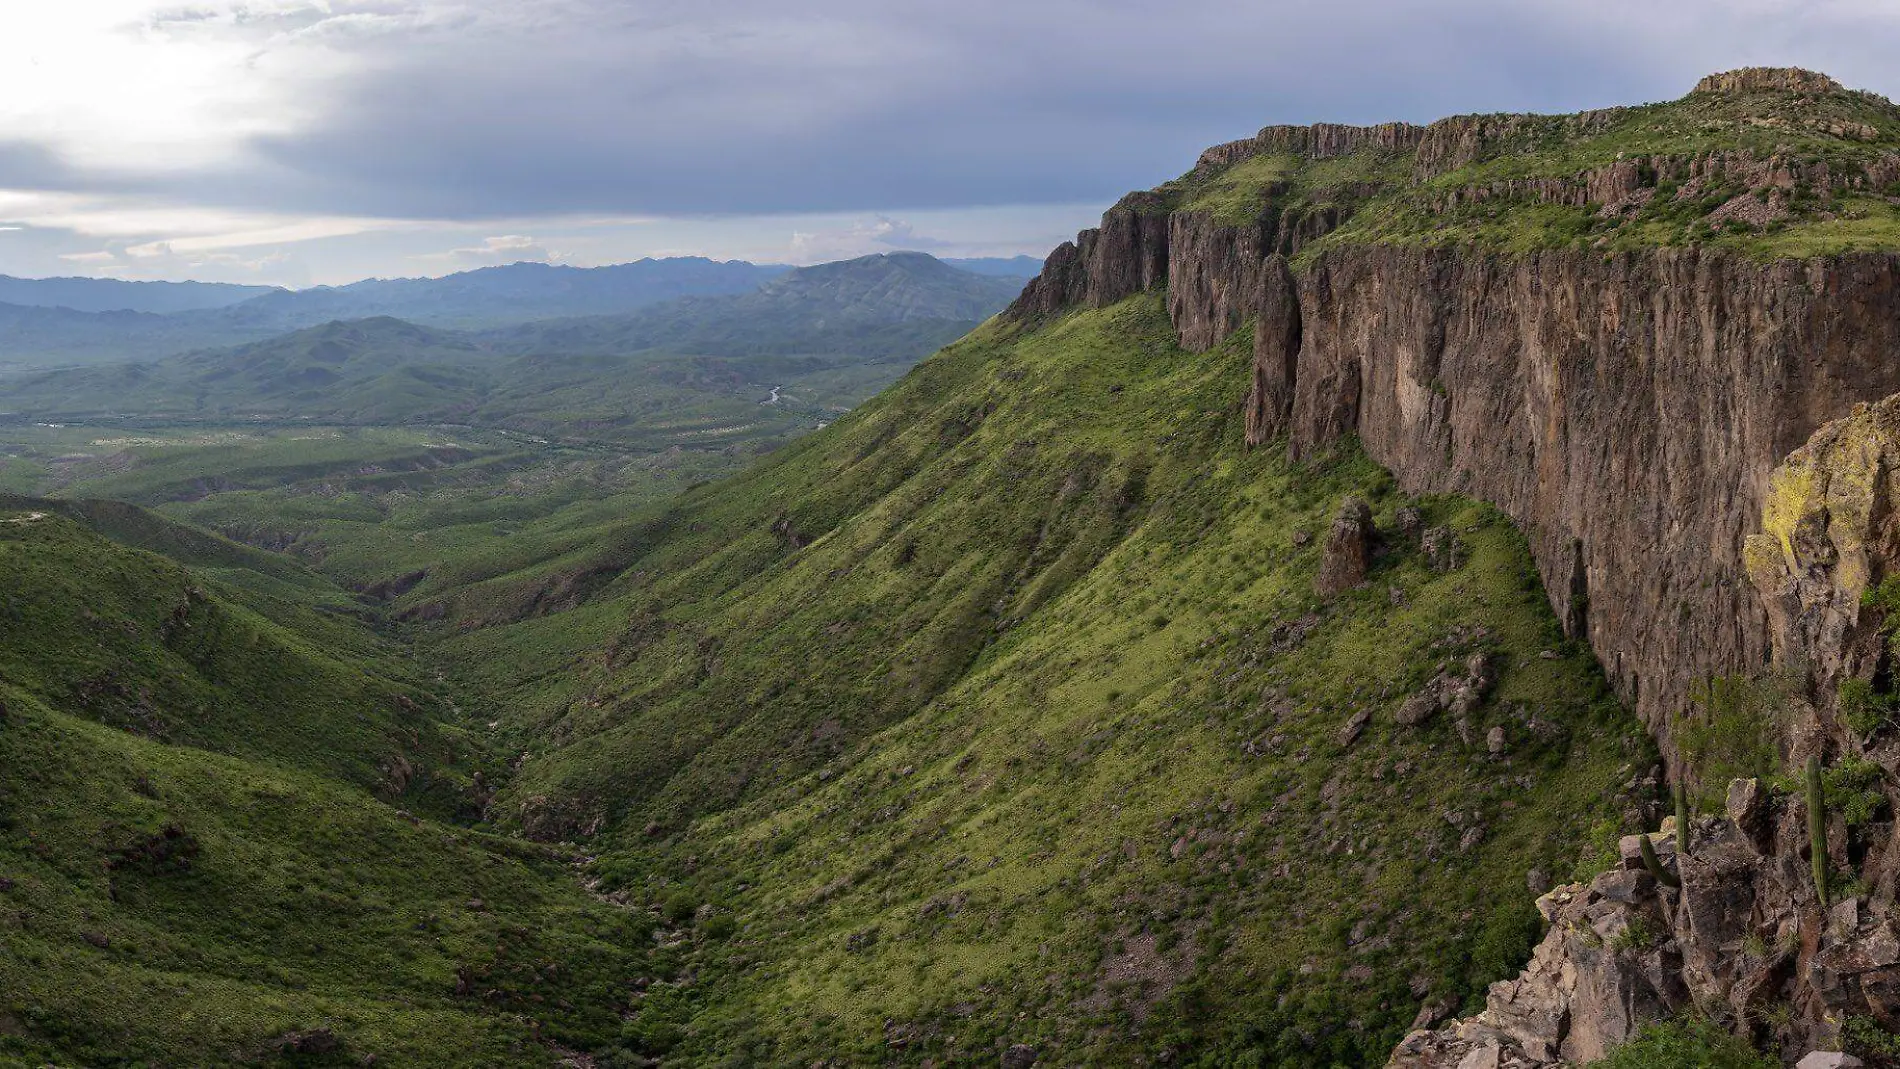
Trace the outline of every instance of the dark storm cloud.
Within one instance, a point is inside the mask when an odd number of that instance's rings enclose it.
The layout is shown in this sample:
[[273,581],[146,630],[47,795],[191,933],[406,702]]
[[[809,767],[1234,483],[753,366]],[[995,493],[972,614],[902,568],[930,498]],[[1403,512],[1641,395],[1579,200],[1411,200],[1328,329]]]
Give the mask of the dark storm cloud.
[[1467,110],[1570,109],[1679,95],[1705,69],[1758,61],[1834,65],[1840,77],[1881,73],[1897,35],[1876,4],[1553,5],[1383,2],[1297,3],[968,0],[952,5],[819,0],[662,3],[556,0],[533,4],[381,6],[377,19],[322,21],[303,32],[329,34],[363,60],[363,69],[333,87],[313,126],[256,144],[273,169],[229,185],[228,196],[299,209],[441,218],[563,212],[740,213],[1102,200],[1184,170],[1200,148],[1274,122],[1416,120]]

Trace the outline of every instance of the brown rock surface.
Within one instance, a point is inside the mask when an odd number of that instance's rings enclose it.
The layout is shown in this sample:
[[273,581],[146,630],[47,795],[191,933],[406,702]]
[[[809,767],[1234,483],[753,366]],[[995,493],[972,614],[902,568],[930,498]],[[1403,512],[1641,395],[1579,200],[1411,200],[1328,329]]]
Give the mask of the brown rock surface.
[[[1553,251],[1516,259],[1465,256],[1451,251],[1363,248],[1322,255],[1299,279],[1301,332],[1290,405],[1253,414],[1262,437],[1284,429],[1294,456],[1312,456],[1349,432],[1411,492],[1461,492],[1499,505],[1526,531],[1554,606],[1573,635],[1587,636],[1619,693],[1669,747],[1667,718],[1685,704],[1692,684],[1708,675],[1746,674],[1768,658],[1768,620],[1743,575],[1742,544],[1756,524],[1771,468],[1823,418],[1900,388],[1900,260],[1886,255],[1760,265],[1725,255],[1688,250],[1610,257]],[[1256,353],[1256,364],[1278,371],[1290,356],[1272,348]]]
[[1365,583],[1371,565],[1376,535],[1369,507],[1359,498],[1348,498],[1342,505],[1332,524],[1323,548],[1319,571],[1315,581],[1315,592],[1322,596],[1331,596]]
[[[1297,274],[1273,257],[1243,271],[1235,246],[1200,237],[1180,248],[1216,256],[1214,263],[1171,268],[1198,288],[1170,296],[1177,317],[1206,342],[1235,320],[1234,295],[1251,286],[1259,311],[1249,437],[1259,443],[1284,435],[1294,457],[1314,456],[1350,433],[1411,492],[1459,492],[1498,504],[1526,532],[1554,606],[1571,634],[1588,638],[1622,699],[1636,709],[1673,757],[1667,722],[1702,678],[1750,673],[1768,662],[1770,624],[1742,568],[1742,542],[1755,529],[1771,469],[1822,421],[1900,388],[1900,258],[1882,254],[1758,264],[1733,255],[1690,249],[1614,255],[1550,250],[1510,259],[1441,249],[1345,248],[1323,253]],[[1079,281],[1059,257],[1022,300],[1033,307],[1058,289],[1089,305],[1134,293],[1141,279],[1166,279],[1165,221],[1138,224],[1118,207],[1097,236],[1067,255],[1099,257],[1106,246],[1144,249],[1143,258]],[[1225,270],[1235,273],[1225,288],[1210,280]]]
[[[1895,995],[1883,986],[1887,959],[1900,956],[1888,901],[1847,899],[1830,911],[1821,909],[1799,856],[1803,834],[1800,820],[1777,821],[1786,832],[1764,851],[1725,817],[1700,819],[1690,856],[1663,851],[1665,867],[1676,869],[1682,888],[1663,887],[1638,868],[1607,871],[1589,883],[1556,888],[1537,903],[1550,927],[1520,976],[1491,985],[1482,1012],[1432,1030],[1416,1029],[1393,1051],[1391,1069],[1456,1069],[1494,1049],[1502,1065],[1542,1067],[1592,1062],[1632,1036],[1643,1024],[1694,1011],[1752,1023],[1771,1048],[1807,1050],[1836,1041],[1836,1021],[1893,1012]],[[1761,1012],[1779,1004],[1789,1013]],[[1781,808],[1799,804],[1782,798]]]
[[1814,94],[1824,94],[1844,91],[1840,83],[1823,74],[1799,68],[1749,67],[1705,76],[1695,85],[1693,93],[1731,93],[1755,91],[1779,91]]

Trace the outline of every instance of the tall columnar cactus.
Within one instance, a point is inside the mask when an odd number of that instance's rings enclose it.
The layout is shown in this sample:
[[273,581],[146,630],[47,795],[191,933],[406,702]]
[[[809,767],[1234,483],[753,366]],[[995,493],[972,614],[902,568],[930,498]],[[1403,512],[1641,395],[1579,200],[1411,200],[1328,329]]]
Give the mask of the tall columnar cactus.
[[1644,867],[1656,881],[1666,887],[1677,888],[1681,886],[1680,878],[1662,865],[1656,853],[1649,834],[1645,833],[1639,836],[1639,851]]
[[1685,782],[1678,778],[1674,793],[1676,824],[1676,851],[1679,859],[1690,856],[1690,832],[1688,818],[1688,794]]
[[1828,879],[1829,870],[1826,840],[1826,816],[1820,756],[1814,755],[1808,759],[1806,770],[1806,799],[1810,840],[1812,874],[1819,903],[1825,909],[1829,904]]

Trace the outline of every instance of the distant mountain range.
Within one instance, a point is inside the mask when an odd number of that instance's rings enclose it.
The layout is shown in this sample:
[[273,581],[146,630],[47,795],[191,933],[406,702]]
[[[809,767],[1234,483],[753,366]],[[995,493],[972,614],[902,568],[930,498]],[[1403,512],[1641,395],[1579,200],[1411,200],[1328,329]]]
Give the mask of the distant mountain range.
[[[551,415],[528,424],[514,417],[619,398],[626,412],[646,412],[655,389],[726,393],[759,384],[782,384],[834,368],[876,365],[884,370],[849,375],[850,389],[884,383],[1007,305],[1020,289],[1019,280],[974,274],[920,253],[893,253],[786,271],[753,293],[681,298],[622,315],[558,319],[482,333],[447,330],[385,316],[333,322],[238,346],[195,351],[159,359],[18,375],[0,379],[0,412],[31,413],[35,419],[114,416],[211,418],[264,416],[354,422],[457,421],[480,412],[491,422],[536,428],[560,423]],[[119,312],[146,326],[168,318]]]
[[[344,286],[294,290],[199,283],[135,283],[104,279],[0,279],[0,371],[153,360],[182,351],[238,345],[329,322],[387,316],[425,325],[466,330],[494,330],[537,321],[625,315],[680,298],[749,295],[794,271],[788,266],[682,257],[589,268],[523,262],[425,279],[368,280]],[[984,285],[998,278],[1017,290],[1035,271],[1036,261],[1026,258],[958,260],[965,298],[976,301],[963,312],[991,302]],[[942,263],[920,253],[888,254]],[[970,319],[961,313],[921,318]]]
[[29,279],[0,275],[0,304],[67,309],[80,312],[104,312],[125,311],[163,314],[221,308],[267,294],[281,292],[277,287],[196,282],[158,282],[76,277]]
[[471,329],[556,317],[619,313],[684,296],[745,293],[790,271],[790,267],[685,257],[641,260],[612,266],[582,268],[527,262],[484,268],[437,278],[367,280],[343,286],[273,292],[228,310],[234,321],[280,329],[293,329],[333,320],[387,315],[429,325]]
[[651,350],[728,355],[848,354],[867,357],[892,350],[926,355],[1007,305],[1022,288],[1023,280],[975,274],[922,253],[897,252],[802,268],[747,294],[688,298],[628,314],[535,322],[484,334],[487,343],[504,352],[620,353]]

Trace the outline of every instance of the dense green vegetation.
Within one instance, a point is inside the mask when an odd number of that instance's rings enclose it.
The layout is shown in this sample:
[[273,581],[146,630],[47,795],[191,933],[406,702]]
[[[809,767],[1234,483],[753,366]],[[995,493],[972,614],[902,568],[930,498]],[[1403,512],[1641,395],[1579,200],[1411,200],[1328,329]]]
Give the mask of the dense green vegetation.
[[[386,320],[330,325],[253,347],[14,381],[0,489],[60,499],[3,499],[0,579],[33,595],[0,603],[1,760],[32,772],[0,786],[0,965],[0,1055],[110,1063],[266,1060],[323,1028],[344,1044],[332,1061],[372,1053],[398,1064],[538,1064],[575,1049],[605,1064],[987,1064],[1022,1043],[1053,1064],[1379,1065],[1423,1003],[1461,1007],[1520,966],[1539,931],[1530,891],[1611,861],[1656,756],[1581,647],[1563,640],[1519,534],[1495,510],[1459,497],[1410,498],[1349,443],[1303,463],[1243,442],[1250,331],[1199,354],[1180,349],[1158,293],[1026,324],[993,318],[912,370],[915,357],[982,320],[1013,288],[910,256],[799,271],[752,292],[466,335]],[[1439,245],[1495,252],[1705,246],[1766,258],[1895,247],[1900,191],[1872,182],[1900,151],[1900,110],[1866,93],[1745,91],[1571,117],[1482,116],[1461,157],[1370,150],[1322,161],[1271,153],[1191,174],[1133,202],[1252,227],[1306,258],[1357,245]],[[1777,777],[1775,681],[1710,679],[1677,733],[1698,808],[1713,808],[1731,775]],[[1329,524],[1349,497],[1368,502],[1381,535],[1369,583],[1325,598],[1313,586]],[[1653,1026],[1610,1064],[1757,1066],[1760,1057],[1703,1022]],[[1852,828],[1888,818],[1871,765],[1844,761],[1821,775],[1815,797]],[[1396,711],[1438,680],[1483,677],[1472,703],[1406,726]],[[1894,710],[1850,688],[1842,714],[1870,733]],[[1845,1022],[1845,1036],[1874,1059],[1892,1056],[1870,1024]],[[1619,160],[1634,177],[1610,205],[1589,199]],[[1421,527],[1456,540],[1455,564],[1423,552]],[[76,498],[136,501],[192,526]]]
[[596,439],[611,438],[664,447],[692,434],[723,436],[762,422],[768,432],[808,426],[876,392],[912,364],[1002,308],[1020,287],[1020,280],[977,275],[915,253],[877,256],[796,270],[753,293],[681,299],[628,315],[551,320],[479,336],[424,327],[389,317],[334,322],[230,349],[186,354],[162,360],[0,378],[0,414],[30,415],[33,422],[110,419],[224,421],[269,418],[364,424],[460,423]]
[[[929,362],[872,405],[737,477],[694,491],[588,552],[442,599],[446,618],[522,619],[448,637],[435,647],[493,707],[509,745],[538,746],[490,811],[505,826],[556,839],[602,829],[596,870],[607,886],[725,933],[699,945],[693,987],[649,998],[637,1019],[652,1044],[680,1061],[993,1057],[1002,1044],[1027,1041],[1084,1061],[1215,1051],[1285,1064],[1378,1062],[1425,996],[1460,999],[1514,969],[1535,934],[1525,874],[1567,872],[1592,823],[1619,816],[1618,789],[1651,758],[1639,731],[1608,696],[1589,659],[1562,645],[1520,539],[1495,512],[1453,499],[1421,502],[1429,521],[1457,529],[1469,563],[1441,575],[1398,538],[1369,587],[1326,603],[1311,594],[1316,542],[1344,494],[1368,497],[1387,526],[1405,501],[1382,472],[1348,453],[1314,469],[1240,447],[1245,345],[1194,356],[1174,348],[1157,298],[1143,298],[1028,334],[992,325]],[[1494,696],[1469,722],[1398,728],[1390,711],[1440,669],[1488,652],[1501,673]],[[546,613],[540,594],[582,583],[598,591],[569,611]],[[1342,746],[1341,727],[1360,710],[1373,715],[1364,737]],[[1484,742],[1495,725],[1511,740],[1499,757]]]
[[1603,1069],[1775,1069],[1781,1064],[1777,1059],[1755,1051],[1748,1042],[1730,1034],[1714,1023],[1692,1018],[1647,1026],[1633,1039],[1596,1064]]
[[[1241,447],[1244,338],[1199,355],[1175,348],[1156,296],[1044,326],[987,325],[843,420],[724,480],[685,487],[746,454],[639,453],[495,430],[206,424],[141,431],[15,426],[19,482],[142,501],[290,555],[260,552],[120,506],[15,499],[0,538],[10,586],[38,592],[5,635],[9,761],[36,773],[10,783],[1,876],[27,937],[1,952],[0,1052],[98,1063],[266,1060],[326,1029],[348,1061],[369,1052],[395,1064],[539,1064],[563,1048],[689,1064],[989,1059],[1014,1042],[1066,1059],[1377,1063],[1424,999],[1463,1000],[1516,968],[1536,934],[1526,874],[1568,872],[1591,828],[1620,819],[1623,788],[1653,757],[1584,654],[1561,642],[1519,536],[1492,510],[1453,498],[1411,502],[1351,449],[1312,467]],[[1368,587],[1325,600],[1312,594],[1317,539],[1346,494],[1370,500],[1390,543]],[[1495,667],[1496,686],[1471,714],[1405,729],[1390,712],[1441,670],[1461,671],[1475,653]],[[1436,572],[1395,520],[1403,506],[1458,532],[1464,563]],[[496,835],[589,842],[586,872],[571,872],[566,851]]]
[[[551,1061],[557,1043],[613,1049],[628,978],[641,970],[648,921],[590,898],[569,875],[567,855],[439,822],[480,816],[484,779],[504,770],[402,652],[349,617],[312,611],[325,581],[287,562],[117,506],[0,500],[0,866],[0,1064],[173,1065],[266,1062],[302,1051],[305,1064],[504,1065]],[[161,548],[196,567],[137,548]]]

